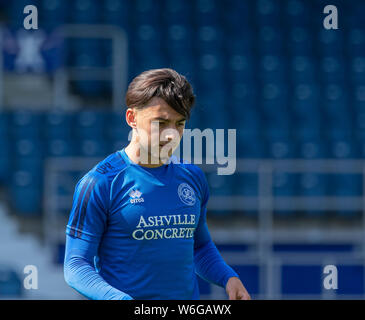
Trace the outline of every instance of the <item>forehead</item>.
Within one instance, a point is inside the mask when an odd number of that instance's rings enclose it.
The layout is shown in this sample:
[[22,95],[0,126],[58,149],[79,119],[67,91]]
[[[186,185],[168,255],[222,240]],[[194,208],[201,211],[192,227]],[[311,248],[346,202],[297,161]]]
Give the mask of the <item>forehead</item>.
[[185,118],[181,114],[176,111],[166,103],[163,99],[156,97],[154,97],[146,104],[145,108],[137,111],[142,115],[140,116],[151,118],[156,118],[160,117],[165,118],[172,120]]

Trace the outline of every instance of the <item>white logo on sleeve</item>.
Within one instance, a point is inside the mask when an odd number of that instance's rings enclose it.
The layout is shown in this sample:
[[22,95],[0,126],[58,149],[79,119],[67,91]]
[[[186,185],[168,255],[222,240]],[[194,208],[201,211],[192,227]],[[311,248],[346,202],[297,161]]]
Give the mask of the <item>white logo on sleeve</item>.
[[187,205],[192,206],[195,204],[196,199],[194,191],[191,186],[186,183],[181,183],[178,187],[178,194],[180,199],[183,203]]
[[131,203],[133,204],[137,203],[144,202],[144,198],[140,196],[143,194],[138,190],[136,189],[137,190],[133,190],[129,192],[129,195],[131,199],[130,200]]

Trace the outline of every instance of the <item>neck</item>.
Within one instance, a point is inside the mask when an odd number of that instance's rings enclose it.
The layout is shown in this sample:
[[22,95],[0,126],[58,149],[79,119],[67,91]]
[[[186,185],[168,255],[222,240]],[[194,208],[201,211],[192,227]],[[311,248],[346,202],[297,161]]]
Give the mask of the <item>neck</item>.
[[130,159],[133,162],[139,165],[150,168],[161,167],[164,163],[159,159],[157,162],[155,158],[154,160],[156,161],[152,161],[152,157],[149,151],[148,154],[148,159],[147,163],[143,162],[142,163],[140,158],[141,150],[138,140],[134,138],[133,137],[130,143],[129,143],[127,147],[125,147],[125,151],[127,155]]

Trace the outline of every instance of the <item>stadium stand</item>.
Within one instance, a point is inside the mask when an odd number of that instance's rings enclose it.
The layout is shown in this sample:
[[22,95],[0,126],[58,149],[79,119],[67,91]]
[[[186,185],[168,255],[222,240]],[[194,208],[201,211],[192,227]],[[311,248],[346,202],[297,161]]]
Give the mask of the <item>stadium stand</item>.
[[[171,67],[184,74],[193,85],[197,96],[197,104],[187,128],[237,129],[237,157],[249,165],[250,160],[289,161],[295,159],[312,161],[365,159],[365,26],[363,16],[365,5],[363,0],[331,1],[341,13],[340,30],[325,30],[322,25],[323,9],[327,1],[287,0],[104,0],[52,0],[31,2],[39,8],[39,26],[47,34],[52,34],[65,24],[110,25],[123,29],[128,37],[128,81],[147,68]],[[16,216],[42,219],[46,213],[44,205],[46,162],[49,158],[61,160],[66,157],[102,158],[127,144],[128,131],[121,110],[115,111],[107,102],[101,107],[93,104],[97,99],[111,96],[111,85],[106,80],[78,79],[70,86],[71,93],[87,103],[74,110],[49,107],[43,109],[3,107],[0,113],[0,186]],[[311,164],[304,164],[298,172],[274,170],[272,177],[272,197],[349,197],[361,197],[363,193],[363,172],[349,172],[347,164],[339,166],[337,173],[310,171]],[[219,201],[231,196],[254,198],[260,194],[260,174],[256,168],[251,171],[238,171],[232,176],[219,176],[211,172],[206,172],[212,199],[227,207],[210,206],[211,217],[220,220],[259,217],[258,208],[240,206],[245,201]],[[111,45],[104,39],[67,39],[61,47],[61,53],[44,59],[58,59],[58,63],[45,65],[58,65],[86,70],[100,67],[108,70],[112,68]],[[322,266],[320,262],[312,265],[282,265],[281,297],[305,294],[314,296],[324,294],[319,281]],[[23,21],[23,9],[30,1],[14,0],[1,8],[6,18],[6,25],[14,35]],[[236,271],[245,279],[248,287],[254,295],[264,294],[258,265],[254,260],[251,265],[237,265]],[[364,281],[356,283],[349,277],[354,272],[364,278],[363,265],[341,266],[346,278],[338,294],[364,294]],[[0,295],[21,295],[19,276],[5,264],[0,270]],[[316,210],[311,206],[289,211],[284,206],[274,211],[274,215],[283,218],[326,218],[326,210]],[[329,213],[340,219],[351,220],[362,212],[355,206],[353,210],[342,209]],[[72,172],[67,185],[58,186],[60,198],[69,195],[80,172]],[[4,57],[4,69],[16,75],[16,64],[7,51]],[[204,292],[208,297],[212,293],[206,283],[200,282]],[[305,274],[301,284],[297,286],[297,273]],[[43,72],[49,76],[56,74],[53,68]],[[67,214],[67,208],[59,209]]]

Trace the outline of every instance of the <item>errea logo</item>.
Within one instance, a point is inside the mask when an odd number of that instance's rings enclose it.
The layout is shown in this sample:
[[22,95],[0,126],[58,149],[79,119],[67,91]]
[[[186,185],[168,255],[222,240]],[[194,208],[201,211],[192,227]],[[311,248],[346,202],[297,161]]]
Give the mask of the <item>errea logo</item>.
[[144,202],[144,198],[141,197],[142,193],[139,190],[135,189],[137,190],[132,190],[129,194],[129,195],[131,199],[130,198],[130,203],[134,204],[137,203]]

